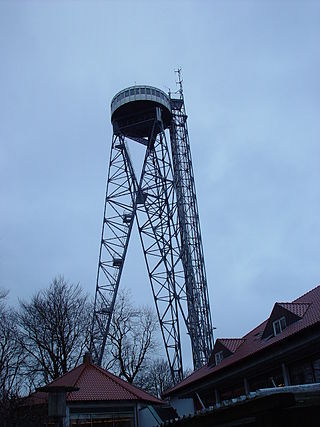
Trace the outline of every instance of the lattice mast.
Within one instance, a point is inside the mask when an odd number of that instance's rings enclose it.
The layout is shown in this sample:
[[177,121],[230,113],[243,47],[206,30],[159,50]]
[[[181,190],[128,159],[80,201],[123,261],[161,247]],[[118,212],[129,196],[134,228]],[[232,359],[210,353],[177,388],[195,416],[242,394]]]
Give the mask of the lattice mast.
[[[202,366],[208,359],[213,344],[211,320],[199,220],[183,96],[181,76],[179,70],[179,99],[174,99],[158,89],[148,86],[135,86],[119,92],[113,99],[111,105],[113,136],[109,166],[94,307],[91,335],[91,351],[97,364],[101,364],[117,295],[134,219],[136,219],[166,353],[174,382],[181,380],[183,376],[180,330],[180,321],[183,319],[191,340],[195,368]],[[127,146],[139,143],[145,146],[145,156],[140,177],[136,177]],[[166,129],[170,130],[170,146],[167,140]]]
[[213,348],[213,330],[210,309],[206,274],[198,208],[195,185],[187,123],[187,117],[185,107],[181,74],[181,70],[177,69],[179,99],[171,99],[172,117],[170,129],[170,134],[177,201],[181,238],[181,253],[185,276],[185,283],[188,305],[188,330],[190,335],[193,354],[193,360],[195,369],[199,368],[207,362]]

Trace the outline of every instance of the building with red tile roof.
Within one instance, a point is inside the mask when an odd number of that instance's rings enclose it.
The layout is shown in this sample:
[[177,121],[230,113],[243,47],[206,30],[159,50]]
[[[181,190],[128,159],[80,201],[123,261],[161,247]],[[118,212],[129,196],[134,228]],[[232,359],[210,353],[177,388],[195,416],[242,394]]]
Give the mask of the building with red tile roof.
[[[224,400],[234,398],[262,388],[320,382],[320,285],[292,302],[278,302],[274,305],[269,318],[241,338],[220,338],[216,340],[213,352],[207,364],[195,372],[171,389],[164,393],[163,397],[169,398],[179,411],[179,400],[182,406],[182,399],[193,399],[193,409],[215,405]],[[190,411],[190,402],[187,406]]]
[[109,372],[93,364],[88,353],[84,358],[84,362],[64,375],[32,394],[27,399],[28,407],[42,405],[46,413],[50,395],[65,391],[66,409],[66,414],[63,425],[70,426],[78,425],[89,426],[99,425],[99,427],[118,425],[122,427],[141,427],[158,424],[164,420],[161,416],[164,412],[165,402],[125,381]]

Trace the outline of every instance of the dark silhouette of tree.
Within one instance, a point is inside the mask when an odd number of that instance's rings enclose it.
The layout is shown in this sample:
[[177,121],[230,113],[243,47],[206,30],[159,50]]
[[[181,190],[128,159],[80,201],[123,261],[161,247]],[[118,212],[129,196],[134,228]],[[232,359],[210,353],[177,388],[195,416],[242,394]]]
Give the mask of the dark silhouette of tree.
[[16,314],[11,309],[5,310],[4,308],[0,308],[0,397],[3,398],[11,394],[15,394],[19,391],[20,383],[21,365],[24,359],[23,351],[18,338],[18,333],[16,325]]
[[107,345],[105,366],[116,374],[124,378],[130,383],[134,383],[137,376],[146,366],[150,361],[157,346],[157,341],[156,332],[158,328],[158,323],[155,313],[148,307],[135,307],[132,303],[132,297],[128,291],[124,290],[118,295],[113,317],[110,328]]
[[[167,390],[173,387],[174,383],[172,377],[169,364],[167,360],[160,357],[161,358],[156,358],[150,361],[144,369],[140,371],[134,383],[139,387],[159,398],[161,398],[162,394]],[[184,378],[188,377],[193,371],[188,368],[184,370]]]
[[158,358],[153,360],[147,365],[143,371],[139,373],[135,384],[139,387],[147,391],[157,397],[161,398],[162,393],[174,385],[172,378],[170,369],[168,361],[163,358]]
[[14,412],[17,397],[21,387],[22,379],[22,367],[24,359],[23,349],[18,338],[18,331],[16,325],[16,313],[10,308],[6,307],[5,303],[5,299],[8,293],[4,290],[0,290],[0,420],[9,419]]
[[33,386],[50,382],[77,365],[88,344],[91,312],[87,297],[80,286],[67,283],[63,277],[54,278],[48,289],[44,289],[33,296],[30,302],[20,301],[20,307],[18,321],[20,342],[25,354],[25,375]]

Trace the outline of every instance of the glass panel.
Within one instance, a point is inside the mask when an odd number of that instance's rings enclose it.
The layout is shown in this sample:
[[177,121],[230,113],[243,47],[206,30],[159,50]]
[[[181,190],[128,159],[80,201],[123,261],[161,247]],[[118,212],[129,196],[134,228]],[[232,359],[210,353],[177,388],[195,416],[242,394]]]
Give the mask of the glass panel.
[[146,88],[146,93],[148,94],[152,93],[151,92],[150,88]]
[[274,334],[275,336],[279,334],[281,332],[280,325],[279,321],[275,321],[273,324]]
[[135,90],[134,89],[130,89],[130,95],[134,95],[135,94]]
[[141,94],[145,94],[145,88],[140,88],[140,92]]
[[284,317],[280,318],[275,321],[273,323],[274,336],[275,336],[281,333],[286,327],[286,318]]
[[314,378],[315,382],[320,382],[320,359],[318,359],[313,362]]
[[156,92],[153,88],[152,91],[152,95],[156,95]]
[[221,352],[217,352],[215,355],[215,364],[218,365],[223,359],[223,351],[219,351]]
[[314,380],[312,368],[311,363],[307,362],[296,365],[290,368],[291,385],[305,384],[309,384],[314,382]]
[[252,378],[248,378],[248,383],[249,389],[250,391],[254,391],[258,389],[269,388],[283,386],[284,382],[282,372],[280,369],[275,369],[275,370],[267,372],[263,375],[254,377]]
[[138,95],[139,95],[139,88],[135,88],[135,94]]
[[160,93],[157,89],[156,91],[156,95],[159,97],[160,97]]
[[126,97],[129,96],[129,90],[127,90],[126,92],[125,90],[125,95]]

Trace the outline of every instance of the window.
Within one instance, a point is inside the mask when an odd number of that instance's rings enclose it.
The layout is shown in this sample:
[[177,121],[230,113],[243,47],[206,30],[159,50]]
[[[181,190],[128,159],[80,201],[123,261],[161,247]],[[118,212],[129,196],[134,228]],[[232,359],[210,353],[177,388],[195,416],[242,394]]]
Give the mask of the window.
[[141,94],[145,94],[145,88],[141,88],[140,91]]
[[130,89],[130,96],[134,95],[135,93],[135,89]]
[[129,96],[129,90],[126,90],[125,93],[125,97]]
[[312,367],[312,365],[310,362],[306,361],[306,362],[299,363],[290,367],[290,374],[291,384],[293,385],[310,384],[314,382],[314,375]]
[[286,318],[284,317],[282,317],[273,322],[273,326],[274,336],[278,335],[279,334],[285,329],[287,325],[286,324]]
[[151,94],[151,92],[150,88],[146,88],[146,94]]
[[223,359],[223,351],[220,351],[216,353],[215,356],[215,365],[217,366]]

